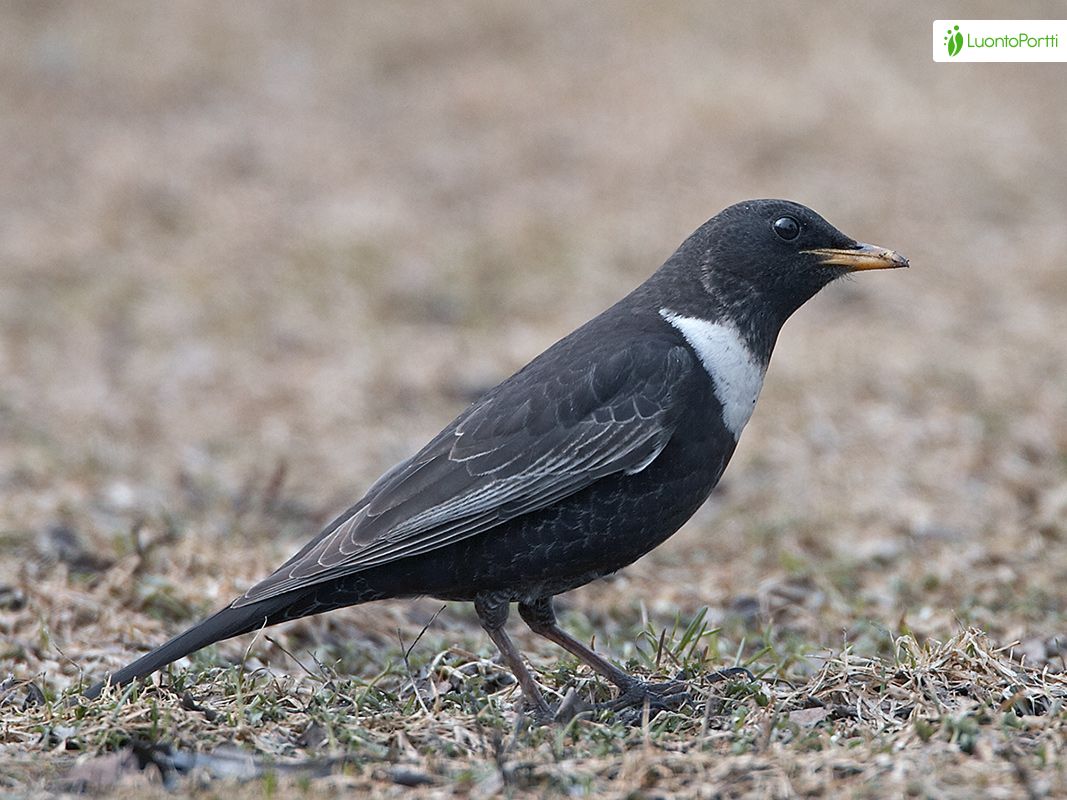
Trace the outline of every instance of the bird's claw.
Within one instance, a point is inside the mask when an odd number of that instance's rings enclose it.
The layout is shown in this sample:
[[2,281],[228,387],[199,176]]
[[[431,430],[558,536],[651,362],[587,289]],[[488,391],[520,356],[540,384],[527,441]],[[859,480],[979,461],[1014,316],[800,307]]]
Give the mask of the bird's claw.
[[[537,726],[558,724],[565,725],[581,715],[599,711],[619,712],[629,710],[642,710],[647,703],[650,711],[677,710],[694,699],[687,682],[689,677],[684,670],[676,675],[674,680],[658,683],[634,679],[621,686],[621,694],[614,700],[603,703],[593,704],[583,701],[572,688],[558,705],[550,705],[541,698],[541,703],[528,701],[527,714],[531,723]],[[703,678],[705,683],[711,684],[737,679],[756,681],[755,677],[748,669],[741,667],[732,667],[706,674]]]
[[[599,705],[595,708],[616,712],[631,709],[643,709],[646,703],[651,711],[668,710],[677,710],[686,704],[694,701],[688,681],[690,677],[684,670],[676,675],[674,680],[662,683],[652,683],[635,679],[623,687],[620,696],[613,701]],[[716,671],[703,676],[704,682],[710,684],[737,679],[755,680],[753,674],[744,667],[734,667]]]
[[715,671],[705,676],[705,681],[712,684],[735,679],[743,679],[750,682],[754,682],[757,680],[753,673],[746,668],[742,667],[731,667],[724,669]]
[[552,721],[556,723],[565,725],[580,715],[589,713],[594,710],[594,706],[587,702],[580,699],[577,693],[574,689],[570,689],[566,694],[563,699],[554,711]]
[[551,705],[546,702],[541,697],[541,702],[537,702],[527,699],[525,707],[525,715],[530,724],[534,726],[544,726],[558,724],[565,725],[580,715],[592,711],[595,707],[580,699],[575,691],[571,688],[560,703]]
[[662,683],[653,683],[636,680],[624,687],[619,697],[612,701],[598,706],[598,708],[611,711],[618,711],[630,708],[643,707],[647,704],[651,710],[675,710],[692,700],[687,684],[682,681],[673,681]]
[[622,712],[629,710],[640,711],[647,705],[652,711],[667,710],[676,710],[692,700],[686,684],[680,681],[656,683],[635,680],[624,688],[621,694],[615,700],[604,703],[592,704],[580,699],[574,690],[569,691],[558,705],[528,703],[526,707],[526,718],[533,726],[566,725],[579,716],[601,711]]

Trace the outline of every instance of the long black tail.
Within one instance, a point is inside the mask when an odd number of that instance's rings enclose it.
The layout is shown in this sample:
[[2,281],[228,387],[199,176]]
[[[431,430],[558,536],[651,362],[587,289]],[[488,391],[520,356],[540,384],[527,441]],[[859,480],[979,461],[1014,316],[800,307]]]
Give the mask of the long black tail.
[[264,626],[295,618],[303,614],[289,615],[295,601],[291,593],[248,606],[236,608],[229,606],[178,635],[86,690],[83,695],[90,699],[97,698],[106,685],[121,686],[148,675],[189,654],[219,641],[256,630]]

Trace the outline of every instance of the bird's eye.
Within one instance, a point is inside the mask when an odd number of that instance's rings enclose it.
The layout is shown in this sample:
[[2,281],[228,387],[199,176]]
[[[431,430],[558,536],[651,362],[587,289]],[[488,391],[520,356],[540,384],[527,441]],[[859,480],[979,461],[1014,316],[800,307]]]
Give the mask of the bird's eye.
[[772,225],[774,232],[781,238],[788,241],[796,238],[800,232],[800,224],[792,217],[786,216],[778,219]]

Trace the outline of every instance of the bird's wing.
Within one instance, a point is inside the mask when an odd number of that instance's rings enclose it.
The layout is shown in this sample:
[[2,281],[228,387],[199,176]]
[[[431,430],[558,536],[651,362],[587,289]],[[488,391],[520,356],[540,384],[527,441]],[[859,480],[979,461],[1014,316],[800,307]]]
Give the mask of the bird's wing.
[[359,502],[275,572],[234,603],[239,606],[434,550],[483,532],[517,516],[542,509],[612,473],[639,473],[660,454],[674,431],[680,411],[677,391],[696,366],[687,348],[659,339],[634,343],[605,357],[601,348],[567,359],[568,366],[541,369],[537,360],[471,406],[418,453],[383,476]]

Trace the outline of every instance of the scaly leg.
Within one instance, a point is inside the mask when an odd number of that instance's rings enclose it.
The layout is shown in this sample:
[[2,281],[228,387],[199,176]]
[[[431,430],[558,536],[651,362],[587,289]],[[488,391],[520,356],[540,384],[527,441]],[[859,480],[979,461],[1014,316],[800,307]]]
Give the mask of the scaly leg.
[[537,684],[524,663],[521,655],[506,632],[505,627],[509,612],[509,602],[487,595],[480,595],[475,599],[474,606],[483,627],[500,652],[506,664],[517,680],[525,698],[534,708],[537,715],[543,719],[551,718],[552,713]]
[[554,642],[575,656],[592,669],[616,685],[621,691],[619,698],[605,706],[612,710],[642,705],[647,700],[655,708],[675,708],[690,698],[685,683],[677,681],[660,684],[654,684],[632,677],[599,655],[594,651],[567,633],[559,626],[553,609],[551,597],[542,597],[531,603],[519,603],[519,611],[522,618],[534,632]]
[[606,678],[625,692],[641,682],[626,673],[599,655],[593,650],[563,630],[558,624],[550,597],[536,599],[533,603],[520,603],[518,607],[521,617],[533,631],[555,643],[575,656],[593,670]]

